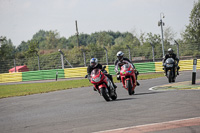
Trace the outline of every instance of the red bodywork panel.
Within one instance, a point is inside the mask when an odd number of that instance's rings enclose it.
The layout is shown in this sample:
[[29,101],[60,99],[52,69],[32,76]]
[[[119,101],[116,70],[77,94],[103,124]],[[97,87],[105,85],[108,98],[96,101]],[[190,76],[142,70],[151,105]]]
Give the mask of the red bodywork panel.
[[90,79],[91,82],[97,90],[99,90],[100,93],[100,88],[104,87],[107,88],[107,86],[106,86],[108,83],[107,75],[106,77],[103,72],[99,69],[94,69],[91,73],[91,81]]
[[133,92],[136,86],[136,79],[134,69],[130,66],[132,65],[126,64],[124,64],[121,68],[120,73],[121,79],[123,86],[126,90],[128,90],[126,83],[127,80],[130,80],[131,81],[132,89]]

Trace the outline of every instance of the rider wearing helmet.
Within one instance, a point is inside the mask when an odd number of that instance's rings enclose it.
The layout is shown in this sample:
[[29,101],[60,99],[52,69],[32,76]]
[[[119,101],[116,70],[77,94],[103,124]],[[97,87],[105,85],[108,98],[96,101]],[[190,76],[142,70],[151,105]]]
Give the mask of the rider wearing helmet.
[[177,61],[177,75],[179,75],[178,69],[179,71],[180,67],[178,66],[179,60],[176,55],[176,54],[173,53],[173,49],[171,47],[170,49],[169,47],[168,52],[165,56],[163,60],[163,64],[164,68],[163,68],[165,71],[165,76],[167,72],[167,70],[165,68],[165,62],[168,58],[172,58]]
[[[93,70],[97,68],[102,70],[102,68],[103,68],[101,64],[98,63],[98,59],[97,58],[93,58],[90,60],[90,64],[87,69],[88,77],[89,81],[90,80],[90,76],[92,71]],[[116,88],[118,87],[114,84],[113,80],[112,75],[105,73],[104,73],[111,81],[114,87]],[[96,90],[95,88],[94,90]]]
[[[134,69],[136,77],[136,81],[137,79],[137,75],[138,77],[139,73],[136,69],[132,62],[127,58],[123,57],[124,55],[125,54],[121,51],[120,50],[117,54],[117,61],[116,59],[114,63],[115,65],[115,71],[117,74],[117,79],[120,80],[120,74],[119,76],[120,72],[118,71],[118,67],[120,70],[122,65],[123,66],[125,64],[130,64]],[[139,84],[137,80],[137,86],[141,85]]]

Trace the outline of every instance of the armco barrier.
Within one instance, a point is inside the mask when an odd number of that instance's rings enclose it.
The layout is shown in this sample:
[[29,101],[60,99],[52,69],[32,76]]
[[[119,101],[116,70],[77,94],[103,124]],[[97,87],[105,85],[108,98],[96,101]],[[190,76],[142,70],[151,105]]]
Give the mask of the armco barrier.
[[134,65],[136,68],[138,72],[139,70],[139,73],[150,73],[155,72],[155,63],[153,62],[148,62],[146,63],[135,63]]
[[84,77],[87,73],[87,67],[78,67],[76,68],[70,68],[64,69],[65,78],[71,78],[80,77]]
[[[64,69],[65,77],[66,78],[70,78],[81,77],[85,77],[85,76],[87,73],[87,67],[78,67],[76,68],[70,68]],[[107,70],[109,74],[109,71],[108,66],[107,65],[105,70]]]
[[55,79],[56,79],[56,73],[58,73],[58,78],[57,76],[58,80],[60,78],[65,78],[64,74],[64,70],[62,69],[53,69],[51,70],[44,70],[36,71],[22,72],[22,81],[29,81],[40,80]]
[[[13,82],[30,81],[39,80],[56,79],[56,74],[58,71],[58,79],[61,78],[67,78],[84,77],[87,73],[87,67],[78,67],[76,68],[68,68],[63,70],[63,69],[44,70],[36,71],[22,72],[14,73],[10,73],[0,74],[0,83]],[[163,72],[163,69],[162,62],[148,62],[146,63],[134,63],[135,66],[137,70],[141,73],[161,72]],[[180,60],[179,65],[180,67],[180,71],[189,70],[193,70],[193,60]],[[114,75],[116,74],[114,70],[114,65],[109,65],[107,66],[106,67],[106,71],[107,70],[109,74]],[[200,71],[200,59],[198,59],[197,62],[197,69],[199,69]]]
[[[139,72],[140,73],[148,73],[155,72],[155,63],[153,62],[148,62],[146,63],[134,63],[134,65]],[[116,75],[114,68],[115,70],[115,66],[114,65],[110,65],[108,66],[109,70],[109,74],[114,75]]]
[[163,72],[163,63],[161,62],[155,62],[155,72]]
[[22,73],[20,72],[16,72],[18,73],[10,73],[0,74],[0,83],[14,82],[21,82],[22,80]]
[[108,73],[112,75],[113,75],[117,74],[115,72],[115,66],[113,65],[109,65],[108,68]]

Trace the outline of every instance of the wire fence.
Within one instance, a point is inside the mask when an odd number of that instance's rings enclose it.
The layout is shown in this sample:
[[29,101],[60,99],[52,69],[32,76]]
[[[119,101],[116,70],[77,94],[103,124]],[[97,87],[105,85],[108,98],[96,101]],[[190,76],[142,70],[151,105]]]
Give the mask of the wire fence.
[[[91,58],[97,58],[101,64],[107,65],[114,65],[114,61],[115,61],[117,57],[116,56],[117,52],[120,51],[124,52],[124,57],[126,57],[130,59],[133,63],[136,62],[145,62],[161,61],[163,56],[162,53],[162,49],[156,49],[156,47],[153,51],[153,47],[148,47],[144,49],[130,48],[126,48],[114,49],[110,50],[105,48],[97,50],[91,51],[86,51],[80,50],[79,52],[73,53],[65,53],[61,54],[60,51],[50,55],[43,55],[26,58],[20,59],[9,59],[2,61],[0,61],[0,73],[8,73],[9,69],[13,68],[17,66],[21,66],[25,65],[28,67],[29,71],[46,70],[53,69],[60,69],[74,67],[81,67],[88,66]],[[179,51],[179,52],[180,57],[181,56],[183,51],[184,51],[182,47],[180,50],[176,49],[178,48],[175,44],[174,46],[170,46],[174,49],[174,53],[178,54],[176,53]],[[190,51],[187,55],[188,58],[192,58],[195,50],[192,48],[187,51]]]

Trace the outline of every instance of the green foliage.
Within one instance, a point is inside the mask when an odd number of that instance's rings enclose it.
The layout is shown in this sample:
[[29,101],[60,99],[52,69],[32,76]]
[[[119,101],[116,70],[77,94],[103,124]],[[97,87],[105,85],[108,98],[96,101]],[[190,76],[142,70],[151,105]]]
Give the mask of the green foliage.
[[15,46],[13,46],[13,44],[11,40],[9,38],[8,40],[6,39],[2,41],[1,44],[2,44],[0,48],[0,58],[1,56],[0,60],[4,60],[9,59],[14,57],[15,53]]
[[[0,55],[0,73],[4,72],[8,72],[9,67],[10,69],[10,64],[9,60],[12,59],[16,58],[15,57],[15,51],[16,53],[15,47],[10,39],[6,40],[8,39],[5,38],[1,40]],[[6,62],[8,63],[5,63]]]
[[32,40],[27,42],[28,43],[28,47],[29,47],[27,51],[26,50],[26,55],[27,57],[31,57],[35,55],[36,54],[38,54],[38,45],[39,47],[38,42],[37,40]]
[[[186,29],[184,33],[183,31],[183,35],[182,33],[184,43],[191,44],[185,47],[190,49],[188,50],[190,50],[192,46],[194,48],[198,51],[200,51],[200,1],[194,3],[194,6],[191,12],[190,17],[190,21],[189,25],[186,26]],[[194,55],[200,55],[200,54],[197,54],[200,52],[194,52],[193,56]],[[188,52],[187,50],[186,52]]]

